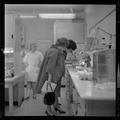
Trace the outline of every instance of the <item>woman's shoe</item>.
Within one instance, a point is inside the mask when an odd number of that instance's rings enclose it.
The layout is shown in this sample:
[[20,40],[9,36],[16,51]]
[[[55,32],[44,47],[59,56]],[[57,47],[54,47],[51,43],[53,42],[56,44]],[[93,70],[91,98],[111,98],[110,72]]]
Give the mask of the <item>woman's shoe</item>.
[[54,116],[46,111],[45,112],[47,116],[52,116]]
[[59,108],[55,107],[55,111],[57,111],[62,114],[63,114],[67,113]]
[[54,114],[50,113],[46,110],[45,112],[47,116],[56,116]]
[[29,96],[24,99],[27,100],[30,98],[30,97]]
[[33,99],[36,99],[36,96],[33,96]]
[[58,105],[61,105],[61,103],[58,103]]

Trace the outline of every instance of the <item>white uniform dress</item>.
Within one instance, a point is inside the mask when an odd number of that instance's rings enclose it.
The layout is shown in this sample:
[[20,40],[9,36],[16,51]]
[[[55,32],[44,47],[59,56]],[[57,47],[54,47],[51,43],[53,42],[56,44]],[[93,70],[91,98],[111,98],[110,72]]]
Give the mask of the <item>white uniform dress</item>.
[[40,69],[38,65],[41,60],[42,63],[43,57],[43,56],[41,52],[37,51],[33,52],[35,53],[30,52],[26,54],[23,60],[23,62],[28,64],[28,66],[26,68],[26,72],[28,73],[27,76],[27,81],[36,82],[37,81],[38,71]]

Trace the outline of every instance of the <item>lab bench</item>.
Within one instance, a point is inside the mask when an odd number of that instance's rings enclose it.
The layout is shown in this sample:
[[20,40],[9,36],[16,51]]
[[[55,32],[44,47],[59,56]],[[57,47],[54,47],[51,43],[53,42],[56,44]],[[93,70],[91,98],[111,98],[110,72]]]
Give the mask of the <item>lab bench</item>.
[[67,85],[67,92],[66,92],[68,107],[68,115],[71,116],[115,116],[115,111],[116,91],[115,86],[116,88],[115,82],[110,82],[110,83],[105,85],[105,84],[96,84],[91,80],[85,80],[85,81],[80,79],[79,74],[80,76],[80,71],[78,74],[77,70],[72,67],[68,67],[67,65],[66,69],[67,69],[66,75]]
[[5,101],[9,101],[9,109],[12,114],[13,108],[13,104],[15,100],[16,102],[17,100],[18,104],[19,107],[24,99],[24,88],[25,74],[27,72],[23,71],[21,73],[16,76],[15,76],[11,78],[5,78]]

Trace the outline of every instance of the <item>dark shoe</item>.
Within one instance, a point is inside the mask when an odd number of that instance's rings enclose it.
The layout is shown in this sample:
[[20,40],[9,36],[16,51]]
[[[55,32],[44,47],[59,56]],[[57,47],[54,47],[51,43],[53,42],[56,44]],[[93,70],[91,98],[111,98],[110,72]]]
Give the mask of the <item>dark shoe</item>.
[[65,88],[65,85],[61,85],[61,88]]
[[61,103],[58,103],[58,105],[61,105]]
[[56,116],[54,115],[51,113],[51,114],[47,112],[47,109],[45,112],[47,116]]
[[66,112],[62,110],[60,110],[60,109],[55,107],[55,111],[57,111],[62,114],[65,114]]
[[27,100],[31,97],[26,97],[25,100]]
[[33,96],[33,99],[36,99],[36,96]]

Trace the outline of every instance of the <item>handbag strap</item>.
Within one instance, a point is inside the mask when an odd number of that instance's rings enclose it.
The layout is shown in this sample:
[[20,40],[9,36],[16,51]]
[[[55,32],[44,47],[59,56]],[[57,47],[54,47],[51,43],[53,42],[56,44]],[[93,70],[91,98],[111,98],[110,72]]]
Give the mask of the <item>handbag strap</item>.
[[46,91],[48,91],[48,85],[49,85],[52,91],[53,92],[54,92],[52,88],[51,84],[47,83]]

